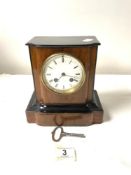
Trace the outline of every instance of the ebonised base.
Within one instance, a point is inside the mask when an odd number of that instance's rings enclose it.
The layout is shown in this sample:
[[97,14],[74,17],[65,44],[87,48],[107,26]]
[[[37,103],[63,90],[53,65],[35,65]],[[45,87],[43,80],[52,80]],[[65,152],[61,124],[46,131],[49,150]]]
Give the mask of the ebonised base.
[[38,125],[47,126],[58,126],[62,125],[67,126],[84,126],[93,124],[98,123],[102,123],[103,119],[103,110],[98,96],[97,91],[93,91],[93,100],[90,102],[86,104],[82,104],[66,105],[51,105],[45,106],[47,105],[37,103],[36,100],[35,94],[34,92],[29,103],[26,110],[27,121],[30,123],[37,123]]

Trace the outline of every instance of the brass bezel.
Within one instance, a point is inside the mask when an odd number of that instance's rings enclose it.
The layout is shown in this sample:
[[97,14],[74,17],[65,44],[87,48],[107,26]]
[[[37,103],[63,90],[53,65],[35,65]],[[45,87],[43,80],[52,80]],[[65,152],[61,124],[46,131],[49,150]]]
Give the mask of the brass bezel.
[[[82,62],[77,58],[73,56],[70,54],[68,54],[64,52],[61,52],[53,54],[46,58],[46,59],[43,63],[41,71],[41,75],[42,83],[49,89],[56,93],[61,94],[70,94],[75,92],[81,88],[85,81],[86,77],[85,69]],[[80,82],[74,87],[71,88],[67,90],[60,90],[53,88],[55,87],[50,86],[50,85],[46,79],[45,74],[43,73],[49,61],[50,63],[54,58],[56,56],[61,54],[62,55],[67,55],[72,57],[77,60],[80,64],[82,68],[82,78]]]

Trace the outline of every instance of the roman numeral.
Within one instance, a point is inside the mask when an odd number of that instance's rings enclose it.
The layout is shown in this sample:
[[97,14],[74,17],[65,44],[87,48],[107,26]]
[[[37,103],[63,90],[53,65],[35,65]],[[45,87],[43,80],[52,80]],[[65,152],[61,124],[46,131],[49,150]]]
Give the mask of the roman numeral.
[[54,69],[52,67],[48,66],[50,69]]
[[55,87],[58,87],[58,84],[55,84]]
[[45,74],[48,76],[49,76],[52,74],[50,73]]
[[75,69],[79,66],[75,66],[74,69]]
[[62,55],[62,62],[64,62],[64,55]]
[[54,60],[53,60],[56,65],[58,63]]
[[69,64],[71,64],[72,60],[70,60]]
[[80,75],[80,73],[76,73],[75,75]]

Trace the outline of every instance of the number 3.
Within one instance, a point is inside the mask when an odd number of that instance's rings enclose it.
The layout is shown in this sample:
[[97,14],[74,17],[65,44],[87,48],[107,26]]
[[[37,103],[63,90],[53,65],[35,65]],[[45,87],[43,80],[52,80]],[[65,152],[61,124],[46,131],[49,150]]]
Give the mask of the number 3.
[[61,150],[63,151],[63,154],[64,156],[68,154],[67,153],[66,149]]

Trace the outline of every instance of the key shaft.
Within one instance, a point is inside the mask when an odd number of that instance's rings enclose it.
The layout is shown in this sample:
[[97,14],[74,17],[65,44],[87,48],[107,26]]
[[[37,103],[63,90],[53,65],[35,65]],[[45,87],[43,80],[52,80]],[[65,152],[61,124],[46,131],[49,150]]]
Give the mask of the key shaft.
[[62,136],[66,136],[77,137],[85,138],[85,135],[84,134],[74,133],[70,133],[64,132],[63,131]]

